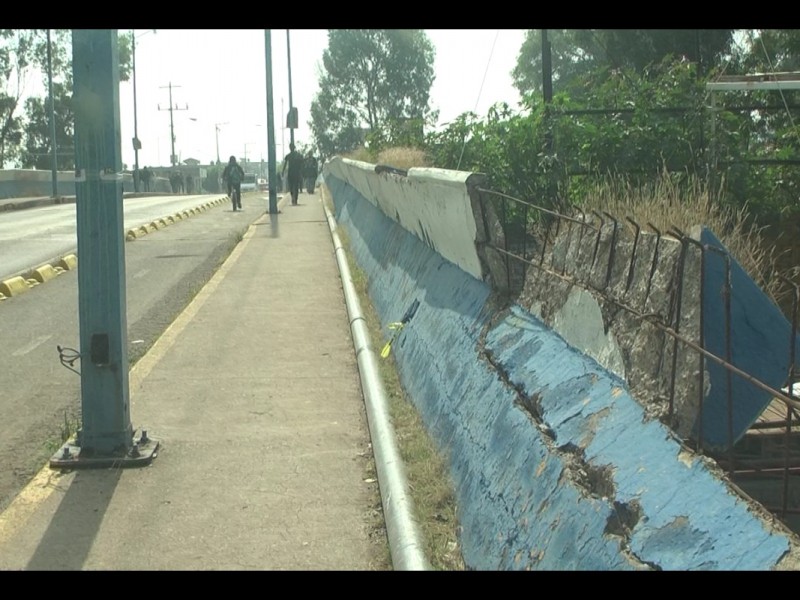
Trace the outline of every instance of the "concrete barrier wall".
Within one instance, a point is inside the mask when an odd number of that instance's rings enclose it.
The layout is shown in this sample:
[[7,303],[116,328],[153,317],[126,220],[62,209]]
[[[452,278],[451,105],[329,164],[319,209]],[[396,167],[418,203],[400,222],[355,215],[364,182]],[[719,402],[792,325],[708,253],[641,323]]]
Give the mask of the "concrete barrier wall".
[[[50,197],[53,191],[52,180],[52,172],[48,171],[24,169],[0,170],[0,198]],[[75,173],[71,171],[59,171],[57,175],[57,196],[76,196],[75,179]],[[153,192],[166,193],[171,193],[171,186],[166,178],[157,178],[153,183]],[[128,193],[134,192],[134,184],[131,174],[123,174],[123,192]]]
[[[384,327],[400,319],[416,299],[420,307],[392,346],[401,380],[441,450],[448,455],[457,496],[463,555],[468,568],[511,570],[557,569],[594,570],[758,570],[798,566],[796,538],[785,529],[773,526],[760,505],[748,502],[731,489],[711,462],[687,452],[670,430],[648,416],[627,391],[624,381],[569,344],[531,313],[517,305],[499,314],[491,307],[492,287],[475,273],[461,267],[457,258],[470,255],[465,242],[474,230],[459,234],[443,222],[424,231],[447,231],[447,237],[459,240],[453,261],[438,250],[449,245],[421,235],[407,224],[425,220],[413,218],[413,204],[388,215],[381,208],[402,202],[411,187],[426,187],[423,173],[410,182],[397,175],[385,175],[377,187],[366,166],[335,159],[324,168],[325,181],[334,200],[337,220],[347,233],[355,259],[369,280],[369,294]],[[468,175],[453,176],[466,187]],[[435,188],[441,179],[436,173],[430,183]],[[379,192],[381,200],[364,196]]]
[[469,190],[483,181],[483,177],[477,174],[437,169],[410,169],[405,176],[399,176],[389,171],[383,171],[372,164],[336,158],[328,163],[327,168],[330,174],[345,182],[397,223],[461,269],[479,279],[485,279],[488,275],[475,247],[478,236]]
[[[573,221],[556,235],[552,245],[528,271],[518,302],[573,345],[625,380],[639,402],[645,406],[649,415],[667,422],[683,439],[701,441],[704,448],[722,453],[742,438],[775,396],[710,359],[704,360],[701,378],[700,353],[622,307],[630,308],[653,317],[696,345],[701,346],[772,389],[781,390],[789,374],[791,325],[772,300],[763,292],[707,228],[696,226],[688,236],[694,244],[644,231],[635,236],[631,228],[606,225],[595,232]],[[729,263],[730,292],[724,286]],[[726,310],[725,299],[730,296],[730,316]]]

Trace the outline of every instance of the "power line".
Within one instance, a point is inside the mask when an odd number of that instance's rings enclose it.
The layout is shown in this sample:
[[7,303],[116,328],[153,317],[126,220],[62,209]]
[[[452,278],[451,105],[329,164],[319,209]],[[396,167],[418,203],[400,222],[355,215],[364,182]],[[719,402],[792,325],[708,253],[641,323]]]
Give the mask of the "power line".
[[[486,65],[483,76],[474,107],[473,112],[477,112],[478,105],[489,69],[500,30],[497,30],[495,36]],[[462,161],[466,143],[466,136],[462,144],[462,149],[456,169],[457,171],[459,169]]]

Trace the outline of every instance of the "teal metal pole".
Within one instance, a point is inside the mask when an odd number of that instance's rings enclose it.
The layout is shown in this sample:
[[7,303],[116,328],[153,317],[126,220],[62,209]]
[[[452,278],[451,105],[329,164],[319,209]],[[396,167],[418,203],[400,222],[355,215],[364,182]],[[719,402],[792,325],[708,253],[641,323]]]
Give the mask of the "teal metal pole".
[[267,132],[268,164],[269,214],[277,214],[277,192],[275,185],[277,178],[275,143],[273,104],[272,58],[271,57],[271,30],[265,29],[266,98],[267,100]]
[[133,446],[133,432],[130,419],[127,340],[124,224],[119,101],[119,62],[116,30],[73,30],[73,101],[75,120],[76,198],[78,256],[81,262],[78,271],[81,372],[82,427],[78,440],[82,456],[126,454]]
[[[288,82],[289,87],[288,92],[289,99],[290,113],[294,112],[293,111],[292,88],[291,65],[290,36],[290,30],[286,29],[287,53]],[[295,140],[294,133],[294,128],[297,125],[293,123],[290,126],[290,144],[294,144]]]
[[51,176],[52,184],[52,198],[58,197],[57,179],[57,146],[56,135],[55,112],[53,89],[52,54],[51,33],[49,28],[47,31],[47,61],[48,83],[48,89],[50,109],[49,112],[51,144],[52,164]]

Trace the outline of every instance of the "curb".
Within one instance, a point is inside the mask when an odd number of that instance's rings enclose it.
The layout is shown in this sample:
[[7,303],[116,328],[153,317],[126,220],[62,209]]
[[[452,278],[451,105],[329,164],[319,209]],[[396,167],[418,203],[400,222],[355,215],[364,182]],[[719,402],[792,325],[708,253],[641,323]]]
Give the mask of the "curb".
[[[76,254],[70,254],[34,268],[22,275],[12,277],[5,280],[0,280],[0,301],[20,295],[35,286],[50,280],[63,273],[77,268],[78,258]],[[148,224],[127,230],[124,236],[126,242],[135,240],[147,234],[203,212],[228,201],[226,196],[205,203],[199,207],[183,211],[169,216],[156,219]]]

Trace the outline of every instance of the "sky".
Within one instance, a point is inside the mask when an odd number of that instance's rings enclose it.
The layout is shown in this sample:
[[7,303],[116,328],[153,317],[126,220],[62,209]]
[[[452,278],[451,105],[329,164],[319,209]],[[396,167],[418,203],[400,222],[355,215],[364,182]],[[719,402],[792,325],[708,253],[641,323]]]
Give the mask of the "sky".
[[[171,153],[170,130],[175,132],[175,151],[180,161],[195,158],[206,164],[219,158],[225,163],[231,154],[242,160],[267,160],[266,48],[264,30],[136,30],[136,77],[135,112],[133,81],[120,84],[120,114],[123,163],[133,169],[135,158],[132,141],[135,129],[142,146],[139,155],[139,166],[169,166]],[[483,116],[494,103],[504,101],[516,109],[520,98],[512,83],[512,73],[526,30],[496,29],[468,30],[425,30],[435,49],[434,71],[435,77],[431,90],[431,107],[440,111],[438,125],[442,126],[468,110]],[[291,59],[291,104],[298,108],[299,126],[293,134],[298,147],[313,142],[308,124],[311,104],[317,91],[323,51],[327,48],[327,30],[295,29],[271,30],[272,79],[276,155],[279,161],[287,152],[292,133],[284,127],[290,104],[289,55]]]

